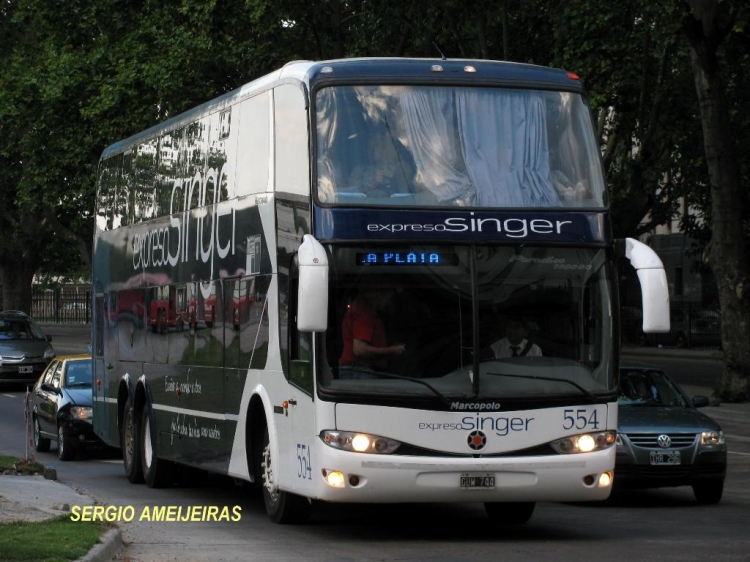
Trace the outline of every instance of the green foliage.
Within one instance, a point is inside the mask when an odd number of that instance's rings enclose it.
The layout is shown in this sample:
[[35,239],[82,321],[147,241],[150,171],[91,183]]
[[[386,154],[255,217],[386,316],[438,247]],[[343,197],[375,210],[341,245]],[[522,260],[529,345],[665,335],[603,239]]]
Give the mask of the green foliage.
[[[492,4],[475,0],[419,0],[397,3],[386,0],[319,0],[311,3],[298,0],[167,0],[160,2],[57,0],[8,0],[0,10],[0,217],[0,264],[23,263],[35,271],[76,276],[87,268],[93,227],[95,183],[99,155],[106,146],[271,71],[289,60],[365,56],[481,57],[557,66],[579,73],[586,84],[599,129],[617,236],[632,235],[670,221],[681,198],[694,210],[683,225],[701,245],[710,238],[711,202],[689,47],[680,28],[685,2],[639,0],[612,3],[593,0],[504,0]],[[750,60],[748,3],[728,3],[732,21],[720,53],[743,184],[748,183]],[[640,226],[647,213],[652,223]]]

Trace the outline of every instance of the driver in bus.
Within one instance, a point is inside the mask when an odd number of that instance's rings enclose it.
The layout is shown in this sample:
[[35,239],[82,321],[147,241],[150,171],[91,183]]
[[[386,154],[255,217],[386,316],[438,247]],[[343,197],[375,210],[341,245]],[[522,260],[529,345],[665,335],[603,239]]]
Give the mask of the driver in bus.
[[490,345],[491,350],[495,358],[519,357],[524,356],[538,357],[542,356],[542,351],[540,347],[531,341],[528,337],[528,331],[526,323],[523,319],[513,318],[506,323],[506,336]]
[[349,304],[342,323],[343,349],[339,362],[339,379],[367,379],[378,378],[377,372],[387,369],[389,358],[399,356],[407,350],[404,343],[388,345],[384,326],[379,314],[390,302],[393,296],[393,290],[369,287],[362,290],[353,301]]

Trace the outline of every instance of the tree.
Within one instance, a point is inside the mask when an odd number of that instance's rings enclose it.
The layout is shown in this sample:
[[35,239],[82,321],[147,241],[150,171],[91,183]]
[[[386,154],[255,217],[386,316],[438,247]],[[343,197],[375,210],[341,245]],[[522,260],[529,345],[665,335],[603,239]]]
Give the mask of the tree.
[[725,361],[725,369],[716,393],[725,400],[735,400],[749,396],[750,390],[750,266],[747,253],[747,195],[742,186],[740,165],[734,141],[733,127],[727,95],[725,62],[720,55],[720,50],[730,34],[737,28],[744,29],[749,13],[746,8],[715,0],[689,0],[684,2],[682,24],[691,47],[691,59],[700,111],[707,167],[710,183],[712,234],[705,255],[716,279],[722,311],[722,337]]

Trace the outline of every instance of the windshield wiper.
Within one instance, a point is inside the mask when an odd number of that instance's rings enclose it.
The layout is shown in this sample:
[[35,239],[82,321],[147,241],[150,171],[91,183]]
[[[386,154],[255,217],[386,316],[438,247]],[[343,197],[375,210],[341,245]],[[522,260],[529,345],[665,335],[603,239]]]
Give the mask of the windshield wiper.
[[430,384],[422,380],[410,377],[407,377],[386,372],[378,371],[379,372],[369,371],[365,372],[371,372],[375,374],[379,377],[389,378],[409,381],[417,383],[425,386],[433,392],[437,396],[440,398],[444,405],[450,406],[450,400],[444,395],[434,387]]
[[487,372],[486,375],[516,378],[538,380],[542,380],[554,382],[560,382],[567,383],[575,387],[579,390],[593,402],[597,402],[598,398],[592,393],[577,383],[567,379],[563,379],[533,375],[518,375],[502,373],[495,373]]

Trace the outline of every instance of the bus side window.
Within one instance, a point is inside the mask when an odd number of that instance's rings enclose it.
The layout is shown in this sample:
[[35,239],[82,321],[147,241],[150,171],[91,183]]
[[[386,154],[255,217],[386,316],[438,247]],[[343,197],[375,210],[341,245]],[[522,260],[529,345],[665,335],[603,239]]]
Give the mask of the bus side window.
[[298,274],[298,266],[295,258],[290,275],[289,289],[290,313],[290,321],[288,329],[289,339],[288,351],[289,355],[288,372],[289,381],[312,395],[313,389],[312,374],[313,370],[312,353],[312,333],[298,331],[297,326],[298,296],[299,281]]

